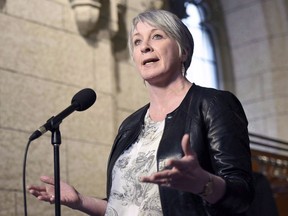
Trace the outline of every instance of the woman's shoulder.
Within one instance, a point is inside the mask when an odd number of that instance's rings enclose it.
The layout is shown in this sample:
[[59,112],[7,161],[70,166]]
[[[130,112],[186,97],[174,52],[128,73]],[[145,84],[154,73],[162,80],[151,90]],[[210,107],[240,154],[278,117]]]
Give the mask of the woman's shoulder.
[[132,128],[139,124],[139,122],[142,122],[147,111],[149,107],[149,104],[146,104],[146,105],[140,108],[131,114],[123,120],[119,128],[119,131],[124,129],[127,128]]
[[194,85],[192,90],[190,96],[191,101],[194,106],[194,108],[205,113],[212,112],[210,111],[214,112],[221,113],[233,110],[237,112],[244,113],[244,110],[242,105],[240,101],[235,95],[235,94],[229,91],[210,88]]
[[232,103],[236,102],[237,104],[241,102],[239,100],[235,95],[235,94],[231,92],[226,90],[222,90],[213,88],[205,87],[197,85],[194,84],[193,87],[192,94],[191,92],[191,97],[195,99],[193,100],[199,100],[203,102],[207,102],[211,103],[222,102]]
[[202,97],[213,98],[213,97],[222,96],[235,97],[235,95],[231,92],[226,90],[222,90],[214,88],[208,87],[204,87],[199,85],[193,84],[193,90],[194,94],[198,95]]

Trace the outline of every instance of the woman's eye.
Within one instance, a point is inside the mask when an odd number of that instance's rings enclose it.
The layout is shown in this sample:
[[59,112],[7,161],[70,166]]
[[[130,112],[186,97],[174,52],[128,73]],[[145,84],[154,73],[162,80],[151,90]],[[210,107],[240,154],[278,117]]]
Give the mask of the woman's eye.
[[134,45],[135,46],[139,45],[141,41],[138,39],[133,41],[135,42],[133,43]]
[[153,37],[153,39],[162,39],[163,37],[163,36],[159,34],[155,34]]

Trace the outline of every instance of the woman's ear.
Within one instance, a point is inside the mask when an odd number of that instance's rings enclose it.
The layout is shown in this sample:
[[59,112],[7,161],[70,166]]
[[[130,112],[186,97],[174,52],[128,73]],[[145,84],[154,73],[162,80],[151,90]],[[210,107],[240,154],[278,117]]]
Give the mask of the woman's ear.
[[181,57],[181,61],[184,62],[188,59],[187,58],[188,52],[184,49],[183,49]]

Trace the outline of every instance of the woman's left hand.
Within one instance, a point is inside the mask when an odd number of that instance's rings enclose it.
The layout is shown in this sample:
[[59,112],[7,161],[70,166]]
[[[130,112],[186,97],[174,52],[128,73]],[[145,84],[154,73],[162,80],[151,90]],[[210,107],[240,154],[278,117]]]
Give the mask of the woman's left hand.
[[189,135],[185,134],[182,139],[181,143],[184,155],[181,159],[170,159],[165,162],[166,167],[171,167],[171,169],[166,169],[153,174],[149,176],[145,176],[140,179],[142,182],[160,184],[158,185],[168,187],[176,189],[197,194],[202,191],[204,186],[209,180],[209,173],[200,167],[196,153],[192,150],[189,144]]

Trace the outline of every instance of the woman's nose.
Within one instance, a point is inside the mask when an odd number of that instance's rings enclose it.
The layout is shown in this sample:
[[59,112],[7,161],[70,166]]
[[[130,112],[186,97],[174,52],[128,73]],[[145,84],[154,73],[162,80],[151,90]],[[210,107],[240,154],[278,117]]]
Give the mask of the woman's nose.
[[153,51],[153,49],[148,42],[143,42],[141,45],[141,51],[143,54],[149,52]]

